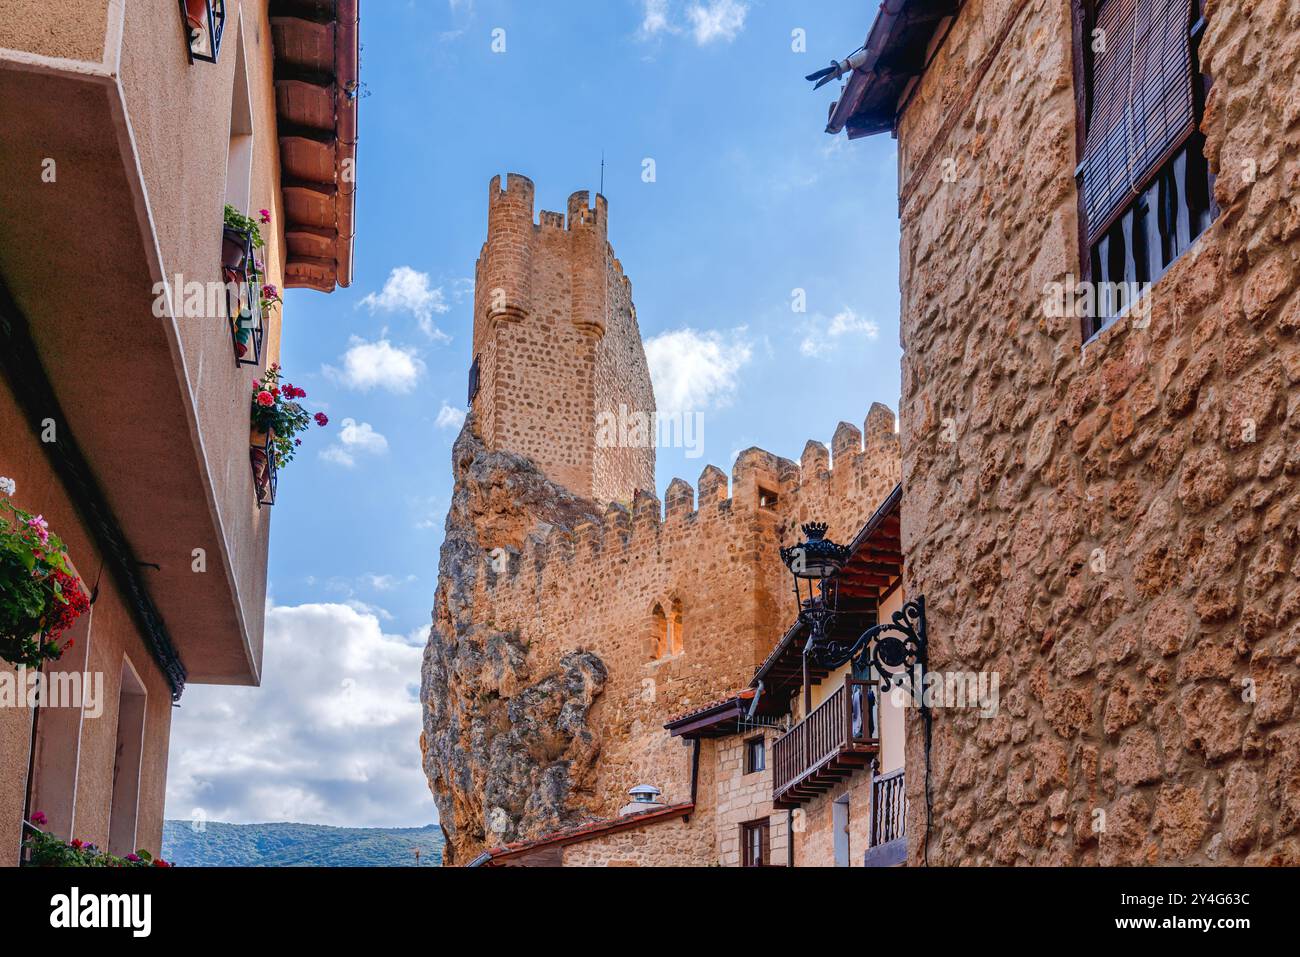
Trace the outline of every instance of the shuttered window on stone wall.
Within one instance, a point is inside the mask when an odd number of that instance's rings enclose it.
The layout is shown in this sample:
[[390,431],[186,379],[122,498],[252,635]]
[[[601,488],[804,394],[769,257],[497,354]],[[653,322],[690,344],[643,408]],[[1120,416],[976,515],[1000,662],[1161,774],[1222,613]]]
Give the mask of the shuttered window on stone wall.
[[1151,176],[1195,129],[1194,80],[1190,40],[1191,0],[1105,0],[1098,9],[1095,38],[1105,46],[1099,53],[1094,42],[1093,103],[1082,170],[1084,202],[1089,242],[1095,241],[1144,187]]
[[1086,269],[1095,283],[1119,288],[1118,299],[1108,289],[1098,289],[1098,315],[1086,317],[1084,334],[1092,335],[1134,302],[1127,290],[1156,281],[1215,218],[1211,178],[1203,153],[1203,139],[1197,130],[1206,81],[1200,76],[1196,45],[1203,26],[1200,0],[1101,0],[1088,6],[1085,60],[1087,89],[1079,91],[1081,114],[1086,113],[1086,132],[1079,171],[1081,232],[1085,245]]

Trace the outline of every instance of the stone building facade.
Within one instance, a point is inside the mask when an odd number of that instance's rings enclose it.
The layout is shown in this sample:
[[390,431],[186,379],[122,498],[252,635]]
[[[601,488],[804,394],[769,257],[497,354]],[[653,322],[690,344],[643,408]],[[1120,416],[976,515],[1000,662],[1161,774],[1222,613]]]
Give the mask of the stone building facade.
[[[1089,7],[1066,0],[968,0],[927,39],[924,71],[887,105],[899,143],[903,372],[902,418],[906,588],[929,602],[932,668],[1000,673],[1003,705],[992,721],[965,710],[944,713],[934,722],[931,862],[938,864],[1300,864],[1300,730],[1296,697],[1300,639],[1300,445],[1300,348],[1295,337],[1300,325],[1300,2],[1207,0],[1191,9],[1209,96],[1198,118],[1219,215],[1147,292],[1149,322],[1134,311],[1086,341],[1077,321],[1052,318],[1044,307],[1045,289],[1083,274],[1076,165],[1082,152],[1077,29]],[[925,805],[920,778],[909,775],[909,835],[923,833]],[[925,761],[921,729],[909,724],[908,767]],[[921,861],[922,843],[911,842],[911,862]]]
[[[653,491],[653,448],[596,448],[596,416],[619,405],[653,411],[654,403],[627,281],[607,245],[605,198],[590,208],[583,193],[571,199],[567,228],[558,214],[544,212],[533,222],[531,182],[515,175],[491,187],[488,238],[479,262],[475,336],[480,385],[452,458],[456,479],[441,558],[439,585],[423,674],[425,768],[447,833],[449,861],[462,864],[487,847],[509,844],[614,813],[631,786],[647,781],[663,789],[668,804],[691,802],[692,753],[663,731],[665,720],[745,686],[795,614],[794,598],[777,550],[809,519],[830,522],[832,535],[850,536],[898,481],[900,456],[892,411],[874,405],[861,429],[841,422],[830,448],[809,441],[799,463],[756,448],[740,453],[730,475],[709,464],[694,487],[680,478],[669,483],[662,504]],[[608,279],[608,298],[592,312],[589,276],[597,271]]]

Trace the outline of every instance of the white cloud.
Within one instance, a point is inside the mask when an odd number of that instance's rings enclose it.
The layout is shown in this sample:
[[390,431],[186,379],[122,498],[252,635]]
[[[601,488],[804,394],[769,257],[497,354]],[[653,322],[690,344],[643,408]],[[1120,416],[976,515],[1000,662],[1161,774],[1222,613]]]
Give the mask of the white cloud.
[[839,341],[845,337],[859,336],[867,340],[874,340],[878,337],[879,329],[877,323],[859,315],[852,309],[844,308],[827,322],[823,316],[816,316],[812,319],[808,333],[800,344],[800,353],[806,357],[822,358],[831,354],[839,346]]
[[191,819],[199,808],[208,820],[238,823],[292,821],[340,826],[421,826],[437,818],[420,763],[418,739],[421,728],[419,686],[422,650],[409,636],[384,634],[378,616],[339,603],[268,608],[262,688],[189,686],[173,721],[166,811],[168,818]]
[[380,574],[369,573],[363,576],[363,581],[371,588],[378,591],[393,591],[407,584],[413,583],[419,579],[413,574],[402,577],[387,574]]
[[712,331],[702,332],[689,328],[663,333],[648,340],[645,347],[659,411],[664,413],[701,411],[706,408],[726,405],[734,394],[740,369],[749,362],[753,351],[743,337],[746,330],[742,327],[725,335]]
[[450,405],[444,400],[437,416],[435,426],[441,429],[460,429],[463,425],[467,414],[465,410]]
[[697,45],[704,46],[718,41],[731,42],[743,29],[750,5],[748,0],[694,0],[684,9],[684,20],[673,11],[682,12],[676,0],[643,0],[642,19],[636,34],[640,40],[653,40],[661,34],[678,34],[688,32]]
[[326,366],[323,370],[328,376],[355,390],[367,392],[376,387],[396,393],[409,393],[414,387],[426,368],[413,348],[396,347],[384,337],[372,343],[353,336],[349,348],[342,358],[342,369]]
[[643,38],[651,38],[662,32],[679,32],[670,22],[668,16],[668,0],[644,0],[642,22],[639,29],[639,36]]
[[375,431],[369,423],[359,423],[350,417],[343,420],[337,441],[319,454],[323,459],[348,467],[355,466],[357,455],[379,455],[388,451],[387,437]]
[[743,28],[748,11],[748,4],[742,0],[707,0],[703,3],[692,4],[686,12],[692,26],[692,34],[697,44],[704,45],[717,41],[731,42]]
[[450,310],[442,287],[432,287],[429,275],[415,270],[408,266],[400,266],[392,270],[381,292],[377,294],[373,292],[364,297],[359,304],[368,307],[371,312],[408,313],[416,318],[422,331],[429,337],[449,342],[451,338],[437,328],[433,320],[434,314],[444,314]]

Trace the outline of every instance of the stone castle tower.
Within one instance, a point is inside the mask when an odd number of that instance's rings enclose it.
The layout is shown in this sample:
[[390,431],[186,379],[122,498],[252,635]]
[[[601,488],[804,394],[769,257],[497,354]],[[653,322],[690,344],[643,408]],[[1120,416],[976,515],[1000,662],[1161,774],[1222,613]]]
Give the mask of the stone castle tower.
[[607,239],[608,205],[600,194],[591,207],[587,191],[576,192],[568,198],[567,215],[544,211],[534,221],[534,184],[526,177],[511,173],[503,190],[498,176],[490,183],[488,233],[476,266],[473,350],[477,388],[471,402],[479,434],[489,450],[514,452],[530,458],[552,481],[589,500],[630,502],[637,490],[653,490],[655,458],[653,443],[644,448],[605,448],[597,443],[596,420],[601,413],[655,412],[655,401],[628,280]]
[[477,264],[473,345],[478,388],[451,456],[455,480],[440,557],[439,580],[422,672],[422,760],[447,838],[446,861],[465,864],[484,849],[617,812],[632,784],[653,783],[669,803],[689,802],[698,789],[691,754],[662,729],[667,719],[746,685],[796,612],[779,550],[806,520],[827,521],[838,540],[848,541],[898,481],[901,460],[892,411],[874,405],[861,428],[840,422],[830,447],[810,441],[797,462],[754,447],[739,454],[729,473],[707,464],[693,485],[678,477],[656,495],[653,448],[602,448],[596,423],[602,413],[654,412],[655,403],[628,282],[607,241],[605,198],[575,192],[565,215],[543,211],[534,223],[534,184],[514,174],[491,184],[488,237]]

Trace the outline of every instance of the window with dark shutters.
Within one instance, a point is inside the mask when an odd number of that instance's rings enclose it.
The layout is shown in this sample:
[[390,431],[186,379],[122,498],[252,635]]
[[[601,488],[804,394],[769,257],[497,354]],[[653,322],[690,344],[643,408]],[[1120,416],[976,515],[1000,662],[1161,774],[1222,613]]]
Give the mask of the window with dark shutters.
[[[1078,100],[1083,134],[1079,179],[1080,215],[1085,277],[1098,285],[1131,289],[1157,280],[1214,219],[1213,186],[1197,126],[1207,82],[1200,74],[1196,48],[1204,24],[1199,0],[1076,0],[1076,54],[1080,59]],[[1132,295],[1107,295],[1099,289],[1097,312],[1085,319],[1085,336],[1092,336],[1132,303]]]

